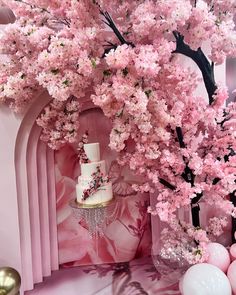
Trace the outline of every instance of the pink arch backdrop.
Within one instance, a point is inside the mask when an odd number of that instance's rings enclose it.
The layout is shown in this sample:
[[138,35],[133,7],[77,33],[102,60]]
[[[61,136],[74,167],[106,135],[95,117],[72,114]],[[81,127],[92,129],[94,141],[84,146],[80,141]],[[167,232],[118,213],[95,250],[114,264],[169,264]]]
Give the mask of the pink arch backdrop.
[[[16,149],[11,151],[5,144],[5,155],[2,161],[6,163],[6,154],[8,154],[10,167],[7,179],[2,178],[1,187],[7,185],[13,190],[15,182],[15,191],[11,193],[11,204],[4,201],[5,208],[13,208],[13,203],[16,207],[14,212],[15,222],[11,231],[3,226],[4,230],[10,235],[6,240],[10,241],[11,247],[3,246],[8,261],[1,264],[7,264],[17,268],[21,274],[23,279],[22,290],[29,290],[33,288],[34,284],[42,281],[44,277],[51,275],[51,271],[58,269],[60,263],[66,267],[80,265],[130,261],[134,258],[150,254],[151,237],[148,216],[146,212],[149,196],[139,194],[135,196],[130,192],[130,184],[133,180],[129,175],[124,177],[122,172],[118,170],[116,165],[112,165],[115,191],[123,195],[116,213],[118,218],[107,228],[106,234],[98,240],[92,239],[86,226],[78,223],[68,205],[70,199],[75,198],[75,186],[77,177],[80,173],[74,147],[68,146],[56,153],[54,163],[54,152],[47,147],[40,139],[41,129],[36,125],[35,121],[43,108],[51,100],[47,94],[43,93],[36,98],[34,103],[21,119],[14,116],[5,117],[1,121],[1,125],[12,141],[12,145]],[[114,163],[116,155],[108,149],[109,122],[100,111],[85,103],[81,118],[81,134],[88,129],[91,135],[91,140],[100,140],[102,149],[102,157],[107,159],[108,168]],[[11,260],[12,256],[11,252],[18,252],[16,260]],[[14,117],[10,125],[8,120]],[[0,109],[6,116],[4,108]],[[97,247],[101,249],[98,253]],[[11,156],[7,153],[11,152]],[[2,224],[6,224],[6,220]]]

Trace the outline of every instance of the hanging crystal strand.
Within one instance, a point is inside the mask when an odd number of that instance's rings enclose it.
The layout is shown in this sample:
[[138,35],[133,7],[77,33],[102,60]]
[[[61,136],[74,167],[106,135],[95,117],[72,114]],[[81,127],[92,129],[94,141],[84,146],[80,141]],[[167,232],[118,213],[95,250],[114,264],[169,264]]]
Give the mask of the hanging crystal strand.
[[69,204],[72,209],[73,214],[75,218],[79,221],[84,220],[87,224],[89,233],[91,237],[91,238],[98,239],[98,238],[103,236],[107,226],[115,220],[116,220],[119,206],[119,202],[118,200],[114,198],[113,200],[108,203],[100,204],[95,207],[93,206],[90,207],[79,204],[78,204],[76,200],[71,200]]

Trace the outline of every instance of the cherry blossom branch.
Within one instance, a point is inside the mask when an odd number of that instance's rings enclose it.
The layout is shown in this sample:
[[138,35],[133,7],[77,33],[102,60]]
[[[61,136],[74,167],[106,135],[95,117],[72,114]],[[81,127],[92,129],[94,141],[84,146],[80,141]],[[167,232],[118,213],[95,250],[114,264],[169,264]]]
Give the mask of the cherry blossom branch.
[[30,6],[31,9],[39,9],[43,11],[49,13],[47,14],[51,14],[46,8],[40,7],[39,7],[34,4],[29,3],[23,0],[14,0],[15,2],[19,2],[28,6]]
[[182,128],[180,127],[176,127],[176,131],[178,140],[179,142],[180,148],[185,148],[185,144],[183,139],[183,135]]
[[25,5],[30,6],[31,9],[38,9],[42,11],[42,12],[46,12],[47,13],[53,17],[59,22],[66,25],[66,26],[70,27],[70,24],[68,20],[66,19],[61,19],[53,15],[52,14],[50,11],[43,7],[40,7],[34,4],[31,4],[23,0],[14,0],[15,2],[19,2]]
[[[108,12],[104,12],[99,8],[101,15],[103,15],[105,19],[104,23],[109,26],[117,37],[121,44],[126,44],[135,47],[135,45],[131,42],[126,41],[125,39],[119,31]],[[198,194],[195,198],[193,198],[191,202],[192,214],[192,221],[194,226],[196,227],[200,226],[199,212],[200,210],[198,203],[202,196],[202,194]],[[186,163],[186,166],[184,171],[182,175],[185,181],[190,182],[193,187],[194,183],[194,175],[193,173]],[[177,136],[179,141],[180,146],[181,148],[185,148],[185,146],[183,138],[183,133],[181,127],[176,127]],[[184,45],[188,47],[189,51],[193,51],[183,42],[183,37],[175,32],[174,31],[174,35],[179,36],[179,37],[182,41],[181,40],[182,43],[177,42],[177,47],[175,53],[181,53],[185,52],[186,50],[182,52],[180,52],[180,48]],[[167,181],[161,178],[159,178],[159,182],[169,189],[171,190],[175,190],[176,188],[175,186],[171,184]],[[117,47],[117,46],[113,44],[109,44],[112,46],[110,48],[106,49],[103,56],[107,53],[112,49]],[[203,76],[205,77],[204,81],[208,79],[207,78],[205,72],[205,71],[202,70]],[[200,59],[196,59],[196,61],[199,65],[200,68]],[[212,94],[212,103],[213,101],[213,95],[216,89],[215,88]],[[190,56],[189,52],[188,51],[188,56]],[[211,68],[213,72],[213,67],[211,67]],[[209,63],[207,59],[205,60]],[[203,56],[205,55],[202,52]],[[214,78],[214,74],[212,77]],[[202,65],[201,68],[203,69]],[[210,87],[209,90],[210,92]]]
[[[192,219],[192,223],[194,227],[199,227],[200,225],[200,219],[199,215],[200,207],[198,203],[202,197],[203,195],[201,192],[200,194],[196,194],[196,198],[195,196],[191,201],[191,207]],[[194,182],[195,176],[192,170],[191,170],[186,162],[185,158],[183,156],[183,161],[184,161],[186,165],[184,171],[181,176],[186,182],[191,183],[192,188],[194,186]],[[180,148],[185,148],[186,146],[184,142],[183,134],[182,129],[181,127],[176,127],[176,131],[178,140],[179,142]]]
[[[98,4],[95,1],[95,4],[99,6],[100,13],[105,19],[104,23],[110,27],[121,43],[121,44],[125,44],[129,45],[134,48],[135,46],[132,42],[128,42],[122,35],[116,26],[108,12],[103,12]],[[159,182],[169,189],[174,190],[176,189],[176,187],[165,180],[161,178],[159,178]],[[108,42],[108,43],[112,46],[104,51],[103,58],[107,52],[108,54],[110,50],[117,47],[117,45],[112,43]]]
[[205,86],[208,94],[209,102],[210,106],[214,101],[214,94],[217,88],[214,75],[214,63],[210,64],[210,63],[207,58],[203,52],[201,48],[199,48],[196,50],[192,50],[184,41],[184,36],[179,33],[180,32],[174,31],[173,33],[176,40],[176,49],[173,53],[179,53],[191,58],[198,66],[202,74]]
[[[179,32],[173,32],[176,40],[176,49],[174,53],[182,54],[191,58],[198,66],[202,74],[205,85],[208,95],[210,106],[214,101],[214,94],[217,88],[215,81],[214,72],[214,63],[210,64],[210,63],[200,47],[196,51],[191,49],[184,41],[184,37]],[[110,27],[120,42],[122,44],[126,44],[135,47],[133,43],[126,41],[126,40],[119,31],[108,12],[103,12],[99,7],[101,15],[105,18],[104,23]],[[203,195],[202,193],[198,193],[191,201],[192,220],[193,226],[198,227],[200,226],[200,221],[199,214],[200,208],[198,204]],[[184,158],[183,159],[186,165],[182,176],[184,180],[194,186],[194,180],[195,176],[193,172],[189,167]],[[176,127],[177,138],[181,149],[186,147],[184,142],[182,128],[180,127]],[[165,180],[159,177],[159,182],[169,189],[174,190],[177,188]],[[109,44],[111,47],[105,50],[104,55],[112,49],[118,46],[115,44]]]
[[[102,8],[99,8],[100,14],[106,19],[102,21],[111,28],[114,33],[122,45],[126,44],[134,48],[136,46],[131,42],[127,41],[122,35],[112,19],[109,13],[106,10],[105,12],[100,9]],[[108,53],[109,53],[110,50],[115,49],[116,49],[117,45],[118,44],[113,44],[109,42],[108,42],[110,47],[106,49],[103,55],[103,57]]]
[[177,188],[175,186],[171,184],[167,181],[162,178],[159,178],[159,182],[165,186],[166,187],[170,189],[170,190],[174,190]]
[[[176,40],[176,49],[173,53],[179,53],[189,57],[197,64],[202,73],[203,78],[206,89],[208,94],[209,102],[210,106],[214,101],[214,94],[217,88],[214,75],[214,63],[210,64],[210,63],[207,58],[203,52],[201,48],[199,48],[196,51],[191,49],[184,41],[184,36],[177,32],[173,32],[174,35]],[[236,219],[232,217],[232,241],[236,243],[236,240],[234,236],[234,234],[236,230]],[[230,199],[234,206],[236,206],[236,193],[235,191],[230,194]],[[229,120],[230,119],[226,118],[220,123],[222,127],[225,122]],[[212,181],[214,185],[215,184],[219,181],[217,178],[217,182]],[[199,201],[201,197],[202,196],[199,196]],[[197,198],[195,198],[191,201],[193,201]],[[192,213],[193,215],[193,210]]]
[[104,11],[100,10],[100,13],[103,17],[104,15],[105,20],[103,20],[104,23],[111,28],[114,33],[122,45],[124,44],[131,45],[133,48],[134,46],[134,44],[125,40],[125,39],[120,32],[112,19],[110,15],[107,11],[103,12]]
[[[182,54],[192,59],[198,66],[202,74],[204,82],[208,95],[210,106],[214,101],[214,94],[217,88],[214,75],[214,63],[210,64],[207,58],[203,52],[201,48],[199,48],[196,50],[192,50],[184,41],[184,36],[175,30],[173,33],[176,40],[176,49],[174,53]],[[191,200],[192,222],[195,227],[200,226],[200,221],[199,214],[200,208],[198,203],[203,195],[202,193],[196,195],[196,197]],[[192,186],[194,186],[194,179],[195,177],[191,169],[189,168],[187,162],[186,164],[185,170],[182,176],[186,181],[191,183]],[[182,131],[180,127],[176,127],[176,131],[179,142],[181,148],[185,148],[185,144],[184,144]]]

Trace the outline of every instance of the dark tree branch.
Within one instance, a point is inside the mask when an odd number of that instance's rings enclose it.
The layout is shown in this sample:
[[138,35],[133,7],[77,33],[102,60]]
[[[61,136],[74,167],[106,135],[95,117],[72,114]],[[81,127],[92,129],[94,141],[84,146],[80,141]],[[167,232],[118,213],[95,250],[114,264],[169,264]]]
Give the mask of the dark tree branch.
[[185,144],[183,139],[183,135],[182,128],[180,127],[176,127],[176,131],[178,140],[179,142],[180,148],[185,148]]
[[161,178],[159,178],[159,182],[165,186],[166,187],[172,190],[175,190],[177,188],[175,186],[171,184],[167,181]]
[[115,24],[110,15],[107,11],[103,12],[100,8],[100,14],[106,19],[103,22],[110,27],[122,45],[125,44],[132,46],[130,47],[135,47],[133,43],[132,42],[128,42],[122,35]]
[[[200,194],[196,194],[196,198],[195,196],[191,201],[191,207],[192,219],[192,223],[194,227],[199,227],[200,225],[200,219],[199,215],[200,207],[198,203],[199,202],[203,195],[202,193]],[[186,182],[190,183],[193,188],[194,185],[195,176],[194,174],[192,170],[191,170],[186,162],[185,158],[183,156],[183,161],[184,161],[186,165],[184,171],[181,176]],[[180,148],[185,148],[186,146],[184,142],[183,134],[182,129],[181,127],[176,127],[176,131],[178,140],[179,142]]]
[[191,183],[192,188],[194,186],[194,182],[195,176],[192,171],[186,163],[185,171],[184,169],[184,171],[182,175],[182,176],[186,182]]
[[[107,11],[103,12],[100,7],[99,9],[100,13],[105,19],[106,20],[103,20],[104,23],[111,28],[114,33],[122,45],[125,44],[127,44],[133,48],[136,46],[131,42],[127,41],[122,35],[115,24],[110,15]],[[108,48],[106,48],[102,57],[106,57],[104,56],[109,53],[111,49],[116,49],[118,45],[116,44],[112,44],[111,42],[107,42],[110,43]]]
[[214,101],[213,97],[215,92],[217,88],[214,75],[214,63],[210,64],[210,63],[200,47],[198,50],[192,50],[184,41],[184,36],[183,36],[179,33],[175,31],[173,33],[176,40],[176,50],[172,53],[177,53],[182,54],[192,59],[198,66],[202,74],[206,89],[208,94],[209,102],[210,106]]

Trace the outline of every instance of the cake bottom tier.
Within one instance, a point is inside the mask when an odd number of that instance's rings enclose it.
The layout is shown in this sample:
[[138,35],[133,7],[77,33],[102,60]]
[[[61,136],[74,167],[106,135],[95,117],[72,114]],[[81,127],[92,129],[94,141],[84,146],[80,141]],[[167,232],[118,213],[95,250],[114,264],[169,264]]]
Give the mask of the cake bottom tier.
[[101,187],[100,188],[99,190],[90,196],[85,200],[82,200],[83,192],[85,188],[79,184],[76,185],[77,202],[82,204],[89,205],[94,205],[99,204],[110,201],[113,197],[112,188],[112,183],[110,182],[105,185]]

